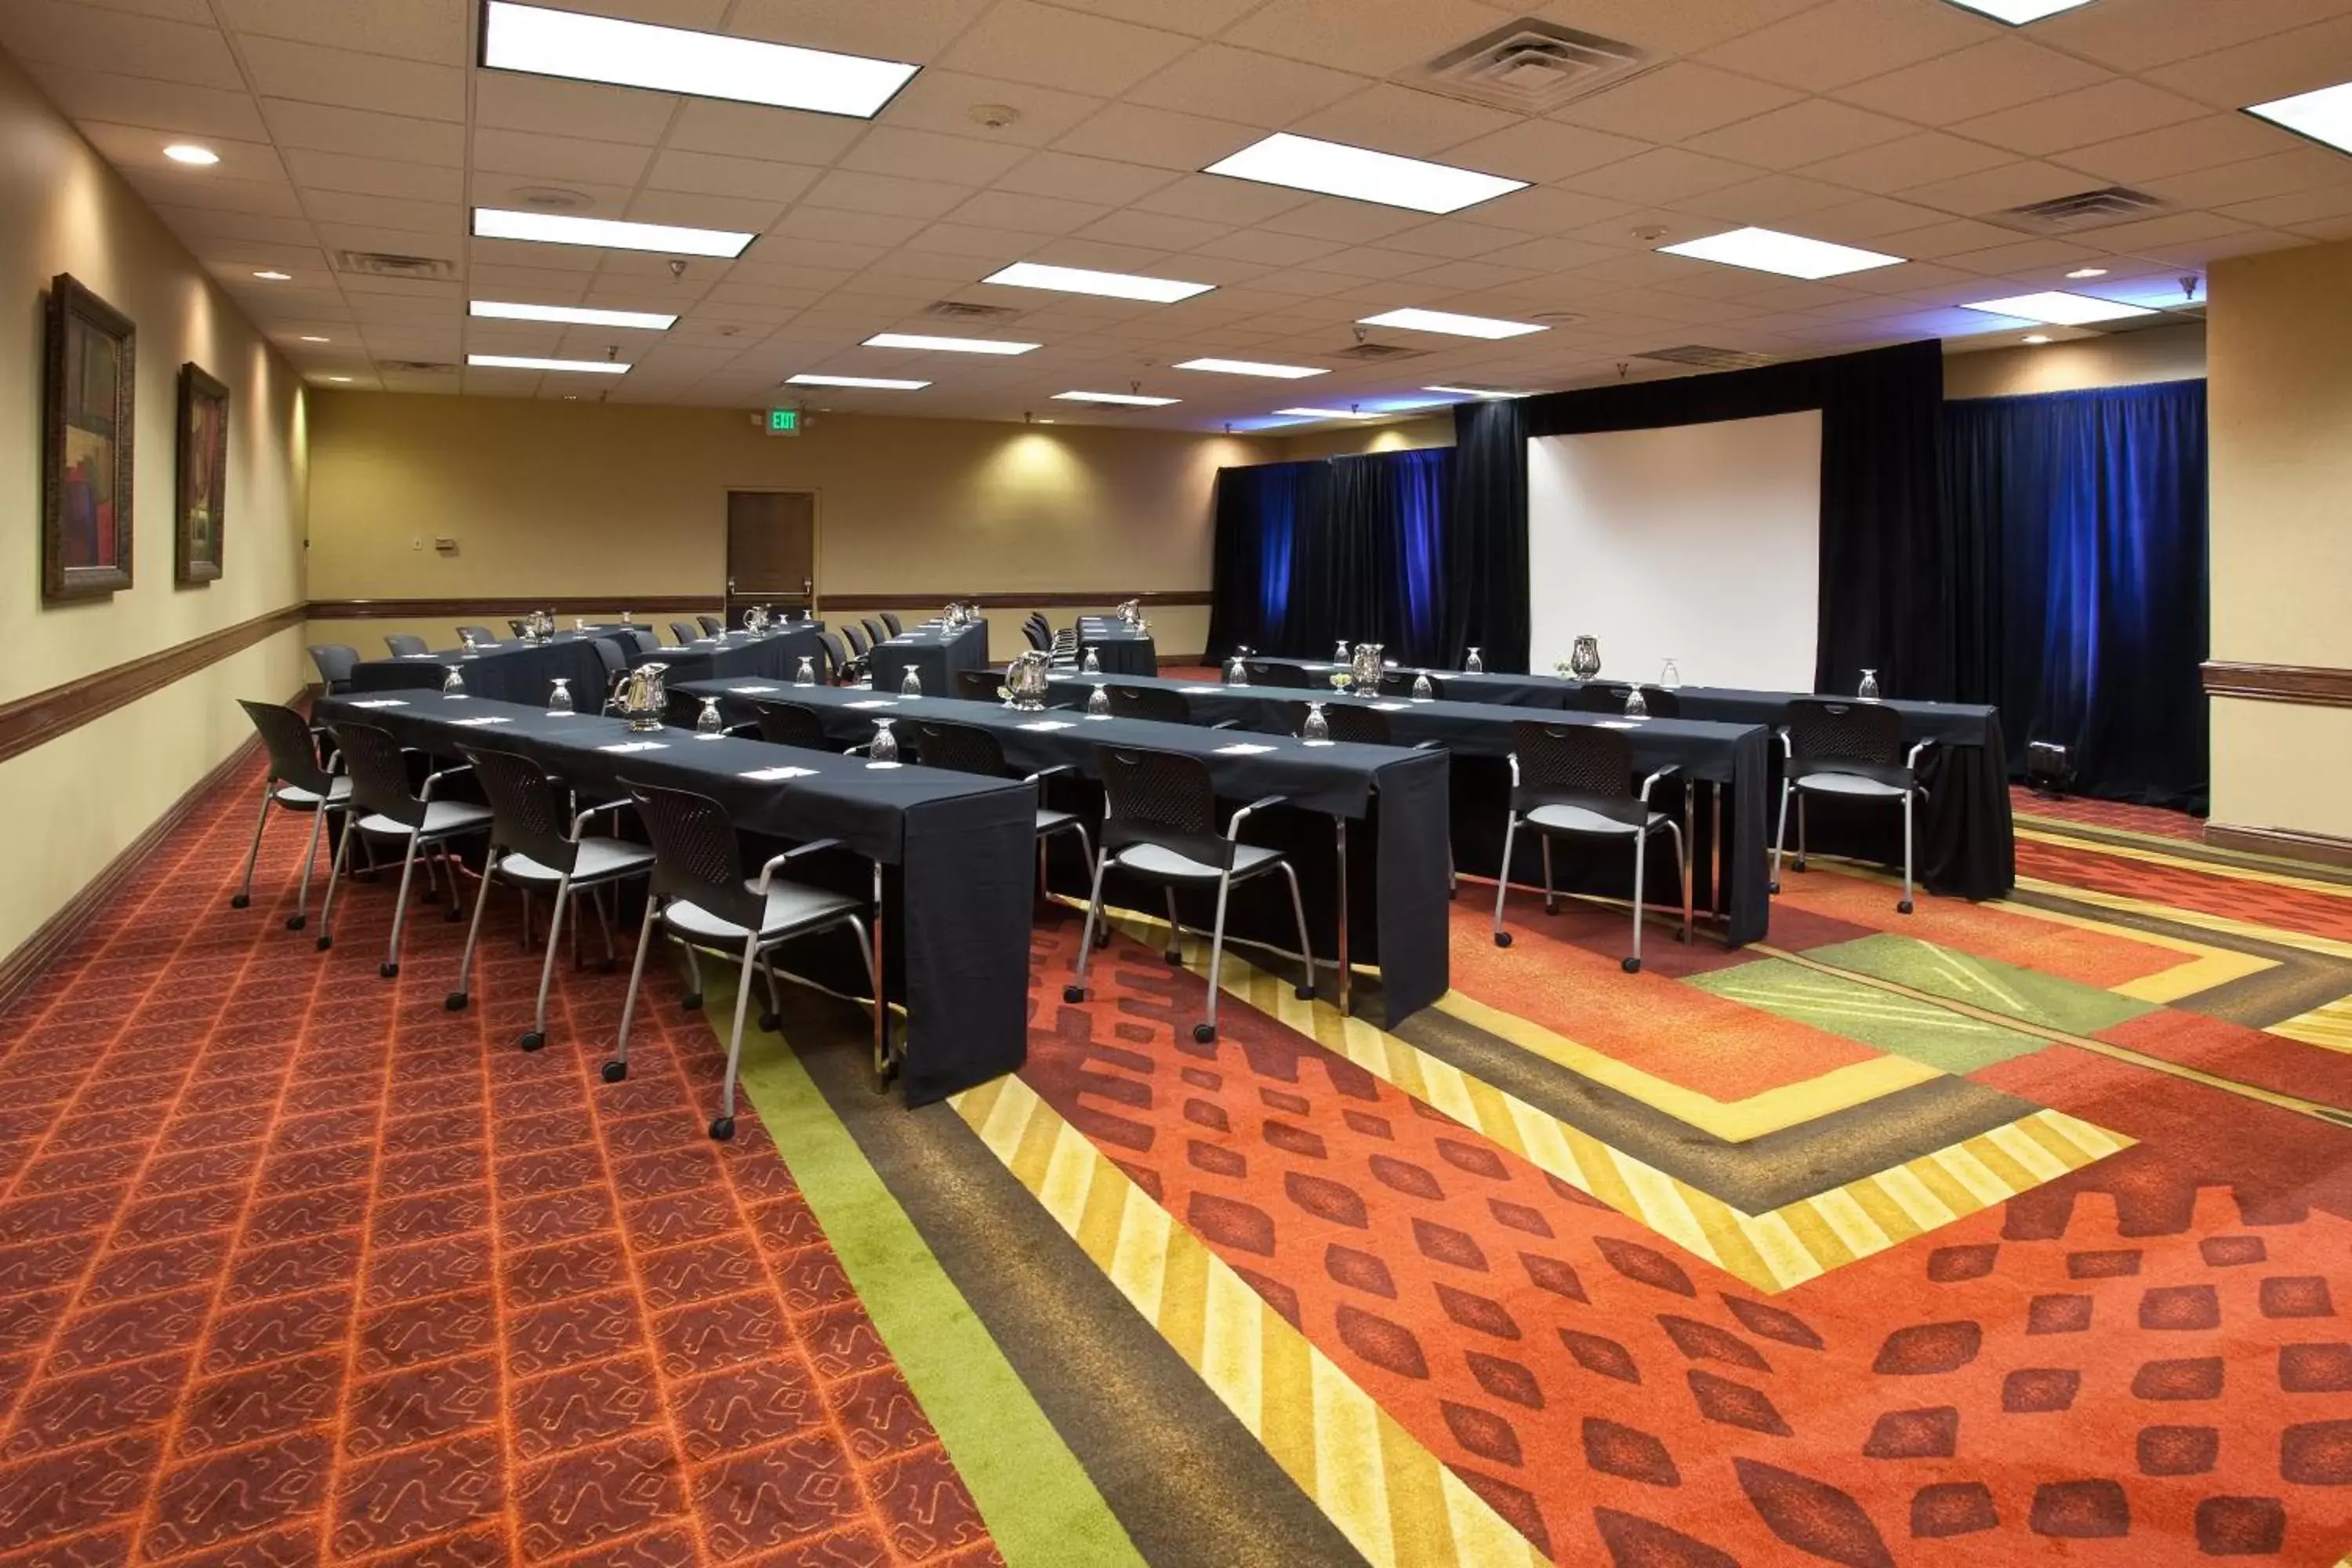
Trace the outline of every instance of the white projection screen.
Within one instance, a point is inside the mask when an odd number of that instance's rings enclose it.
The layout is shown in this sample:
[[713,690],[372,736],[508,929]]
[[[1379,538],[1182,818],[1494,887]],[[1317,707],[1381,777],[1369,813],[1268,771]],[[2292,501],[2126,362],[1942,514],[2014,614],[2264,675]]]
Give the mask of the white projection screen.
[[1808,692],[1813,688],[1819,604],[1821,416],[1818,410],[1717,423],[1534,438],[1528,443],[1531,668],[1544,673],[1567,658],[1578,634],[1597,636],[1602,658],[1601,678],[1654,682],[1671,657],[1685,684]]

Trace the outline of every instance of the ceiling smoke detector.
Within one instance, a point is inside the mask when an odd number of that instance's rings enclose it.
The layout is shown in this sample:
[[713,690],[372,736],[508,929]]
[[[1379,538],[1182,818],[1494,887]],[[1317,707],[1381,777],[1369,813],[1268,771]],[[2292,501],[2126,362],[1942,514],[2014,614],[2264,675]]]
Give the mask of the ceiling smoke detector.
[[516,206],[529,210],[545,212],[573,212],[588,210],[595,205],[594,199],[587,194],[574,189],[554,186],[525,186],[512,189],[507,195],[507,200]]
[[1421,85],[1442,93],[1529,115],[1548,112],[1571,100],[1612,87],[1651,68],[1651,56],[1634,45],[1567,28],[1533,17],[1521,17],[1428,63],[1415,73]]
[[2068,234],[2131,222],[2168,210],[2168,204],[2158,197],[2126,187],[2110,186],[2037,202],[1987,216],[1987,220],[2010,228],[2037,235]]
[[1020,120],[1020,111],[1013,106],[1000,103],[982,103],[971,106],[968,111],[970,117],[975,123],[991,130],[1004,129]]

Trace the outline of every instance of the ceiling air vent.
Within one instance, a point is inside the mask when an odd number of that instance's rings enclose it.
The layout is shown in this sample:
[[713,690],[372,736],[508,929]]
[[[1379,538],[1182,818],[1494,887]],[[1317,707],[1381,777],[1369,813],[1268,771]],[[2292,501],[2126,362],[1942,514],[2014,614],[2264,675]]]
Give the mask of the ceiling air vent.
[[1732,370],[1758,368],[1774,363],[1772,356],[1706,345],[1687,344],[1639,353],[1632,357],[1676,363],[1711,370]]
[[1364,341],[1358,342],[1345,349],[1334,351],[1328,356],[1360,363],[1386,363],[1424,356],[1431,351],[1410,348],[1405,346]]
[[452,279],[457,275],[455,262],[446,258],[379,252],[344,250],[335,253],[335,268],[341,273],[419,280]]
[[945,300],[926,306],[924,314],[964,321],[981,321],[1002,320],[1017,316],[1022,313],[1017,308]]
[[1989,221],[2014,229],[2040,235],[2063,235],[2134,221],[2165,210],[2168,205],[2158,197],[2125,187],[2111,186],[2038,202],[1990,215]]
[[404,360],[383,360],[375,362],[378,372],[389,374],[456,374],[458,367],[453,363]]
[[1650,56],[1633,45],[1570,29],[1532,17],[1523,17],[1434,59],[1412,73],[1419,84],[1435,91],[1525,114],[1539,114],[1624,80],[1650,68]]

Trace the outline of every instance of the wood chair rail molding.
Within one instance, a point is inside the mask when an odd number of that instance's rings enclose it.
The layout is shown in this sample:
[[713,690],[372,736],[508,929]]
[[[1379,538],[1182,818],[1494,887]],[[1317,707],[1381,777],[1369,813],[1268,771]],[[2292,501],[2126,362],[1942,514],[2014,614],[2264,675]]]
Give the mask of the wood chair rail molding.
[[298,602],[163,649],[157,650],[0,705],[0,762],[12,758],[176,682],[286,629],[302,625],[306,607]]
[[[609,594],[544,598],[525,595],[458,598],[356,599],[310,600],[307,610],[311,620],[425,619],[497,618],[535,608],[549,609],[560,616],[626,608],[640,616],[715,613],[719,595],[642,596]],[[1133,598],[1147,607],[1210,605],[1213,596],[1209,590],[1146,591],[1107,589],[1091,591],[875,593],[820,590],[818,601],[854,609],[931,610],[961,597],[987,609],[1108,606]]]
[[2352,668],[2246,662],[2208,661],[2201,666],[2203,690],[2210,696],[2315,706],[2352,707]]

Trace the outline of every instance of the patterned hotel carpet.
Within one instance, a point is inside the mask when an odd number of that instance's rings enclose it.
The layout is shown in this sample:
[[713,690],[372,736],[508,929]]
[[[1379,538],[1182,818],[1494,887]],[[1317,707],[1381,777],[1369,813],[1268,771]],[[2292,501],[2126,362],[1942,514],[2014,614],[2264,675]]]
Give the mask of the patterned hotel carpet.
[[1076,921],[1048,913],[1034,933],[1032,1059],[1022,1073],[911,1115],[866,1088],[856,1010],[802,993],[750,1055],[753,1113],[724,1150],[703,1139],[718,1047],[667,975],[627,1084],[596,1082],[621,978],[567,969],[551,1048],[513,1051],[538,969],[504,906],[474,1012],[441,1011],[459,928],[421,921],[396,984],[374,976],[388,895],[361,889],[331,955],[288,931],[295,836],[271,845],[254,910],[228,911],[251,778],[176,834],[132,896],[0,1023],[0,1563],[394,1562],[1608,1564],[2338,1562],[2352,1528],[2352,879],[2206,851],[2155,814],[2020,818],[2020,891],[1997,906],[1927,900],[1905,921],[1877,871],[1828,861],[1789,878],[1769,944],[1734,953],[1655,933],[1643,975],[1621,974],[1622,910],[1513,898],[1514,947],[1492,947],[1477,884],[1454,909],[1454,993],[1393,1031],[1295,999],[1280,973],[1229,963],[1223,1037],[1195,1045],[1202,966],[1163,963],[1164,929],[1137,919],[1104,956],[1091,1003],[1064,1005]]

